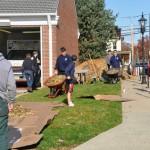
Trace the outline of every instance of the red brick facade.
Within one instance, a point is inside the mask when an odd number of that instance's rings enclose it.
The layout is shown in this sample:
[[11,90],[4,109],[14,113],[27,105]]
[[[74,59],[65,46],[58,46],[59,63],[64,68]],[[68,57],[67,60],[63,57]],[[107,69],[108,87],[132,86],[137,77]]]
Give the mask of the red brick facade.
[[[53,25],[52,28],[52,68],[50,68],[53,72],[53,68],[54,69],[57,57],[60,55],[60,48],[62,47],[66,47],[67,51],[67,53],[71,55],[74,54],[78,55],[78,28],[76,11],[75,4],[74,0],[60,0],[60,1],[57,12],[58,12],[59,20],[57,27],[56,25]],[[49,53],[49,40],[48,30],[49,32],[48,26],[42,26],[42,51],[43,69],[43,81],[44,81],[49,77],[49,60],[50,62]]]
[[[57,57],[59,53],[60,55],[60,47],[66,47],[68,55],[69,54],[74,54],[78,55],[78,29],[77,18],[75,5],[75,1],[73,0],[60,0],[59,6],[58,9],[58,15],[60,18],[58,24],[58,26],[54,26],[53,29],[54,30],[56,31],[57,40],[56,47],[56,51],[53,51],[54,61],[56,60],[56,55]],[[53,37],[55,36],[54,34]]]
[[42,64],[42,69],[43,81],[45,81],[49,76],[49,66],[50,68],[49,63],[49,27],[47,26],[42,26],[42,40],[41,38],[42,42],[42,57],[41,58],[43,63]]

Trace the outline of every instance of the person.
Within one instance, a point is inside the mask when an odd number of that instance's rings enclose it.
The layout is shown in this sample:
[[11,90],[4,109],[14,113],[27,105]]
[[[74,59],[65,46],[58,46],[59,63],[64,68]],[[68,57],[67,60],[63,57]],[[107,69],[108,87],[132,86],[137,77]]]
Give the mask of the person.
[[67,101],[69,106],[74,106],[74,104],[71,99],[71,94],[73,90],[74,82],[74,77],[75,69],[75,65],[77,58],[77,56],[76,55],[72,55],[71,58],[72,61],[71,61],[69,65],[65,70],[65,74],[67,79],[66,80],[66,87],[67,97]]
[[33,52],[33,57],[30,59],[32,59],[34,63],[33,67],[33,71],[34,79],[32,87],[33,90],[36,90],[37,86],[38,81],[39,82],[41,75],[40,64],[40,60],[38,58],[38,52],[36,51]]
[[16,92],[16,85],[15,80],[13,74],[12,67],[9,61],[5,59],[2,53],[0,51],[0,149],[3,150],[8,150],[7,136],[8,124],[8,113],[13,110],[13,105],[15,100]]
[[34,78],[33,73],[33,69],[34,63],[32,59],[31,61],[31,55],[32,54],[28,53],[26,54],[26,58],[23,62],[22,66],[23,70],[23,74],[26,78],[27,82],[27,91],[29,92],[33,92],[32,87]]
[[148,60],[148,64],[146,69],[145,70],[146,75],[149,76],[150,76],[150,60]]
[[122,67],[122,60],[120,56],[118,55],[117,54],[117,50],[114,50],[113,55],[110,60],[110,67],[113,68],[118,68]]
[[106,57],[105,57],[107,65],[107,70],[111,69],[110,68],[110,60],[112,56],[111,51],[112,50],[108,50],[107,53]]
[[66,48],[64,47],[62,47],[60,48],[61,54],[57,59],[56,62],[55,69],[58,75],[65,75],[65,70],[68,66],[70,63],[71,58],[70,57],[66,52]]

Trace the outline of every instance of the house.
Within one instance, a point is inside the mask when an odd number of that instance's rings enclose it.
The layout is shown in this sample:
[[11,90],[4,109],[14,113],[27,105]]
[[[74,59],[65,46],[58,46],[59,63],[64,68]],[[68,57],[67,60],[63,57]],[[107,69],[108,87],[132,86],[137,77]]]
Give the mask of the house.
[[113,38],[109,41],[108,46],[107,48],[111,50],[111,51],[118,50],[116,51],[121,51],[121,41],[122,43],[121,34],[121,28],[118,28],[118,26],[115,26],[115,29],[116,33]]
[[41,85],[43,86],[44,81],[50,76],[53,75],[53,71],[55,64],[57,58],[60,53],[60,47],[66,47],[68,55],[74,54],[78,55],[78,28],[76,10],[75,4],[75,0],[14,0],[0,0],[0,49],[7,57],[8,51],[18,49],[18,50],[22,49],[26,50],[33,49],[38,50],[40,54],[41,64]]

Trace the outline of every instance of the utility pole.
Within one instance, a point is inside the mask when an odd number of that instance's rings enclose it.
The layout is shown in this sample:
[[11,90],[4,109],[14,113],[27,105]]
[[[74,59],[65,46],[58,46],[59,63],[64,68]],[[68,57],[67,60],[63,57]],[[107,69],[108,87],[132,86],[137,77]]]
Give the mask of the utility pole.
[[131,24],[131,59],[132,65],[134,62],[134,35],[133,26]]
[[149,46],[148,59],[148,71],[147,84],[148,89],[149,87],[149,73],[150,75],[149,67],[150,63],[149,65],[150,61],[150,13],[149,15]]

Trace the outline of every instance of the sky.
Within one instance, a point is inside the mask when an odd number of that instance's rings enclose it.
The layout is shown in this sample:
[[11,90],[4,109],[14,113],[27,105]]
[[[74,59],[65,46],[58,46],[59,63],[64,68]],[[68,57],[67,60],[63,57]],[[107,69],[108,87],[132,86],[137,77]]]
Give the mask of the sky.
[[[147,25],[146,23],[147,29],[148,31],[149,29],[149,24],[150,6],[150,0],[105,0],[106,8],[106,9],[110,9],[112,10],[114,15],[118,14],[118,18],[116,20],[115,24],[119,26],[122,30],[122,34],[126,35],[125,37],[124,35],[124,41],[131,43],[131,36],[129,35],[127,36],[128,33],[130,32],[131,26],[132,25],[134,29],[134,33],[139,32],[141,31],[137,28],[139,28],[139,24],[138,21],[141,17],[143,11],[144,16],[147,20]],[[137,40],[141,38],[141,34],[134,34],[134,43],[137,43]],[[149,35],[149,33],[147,32],[143,35]]]

